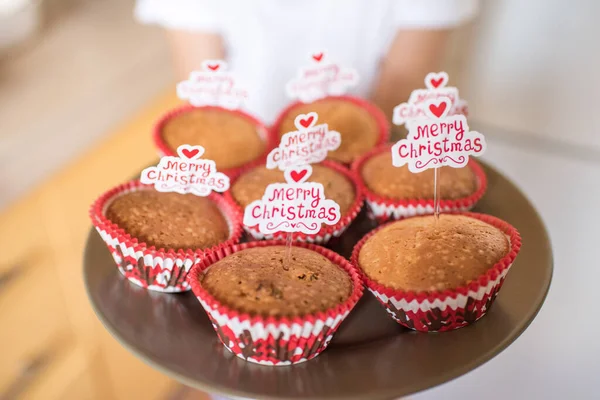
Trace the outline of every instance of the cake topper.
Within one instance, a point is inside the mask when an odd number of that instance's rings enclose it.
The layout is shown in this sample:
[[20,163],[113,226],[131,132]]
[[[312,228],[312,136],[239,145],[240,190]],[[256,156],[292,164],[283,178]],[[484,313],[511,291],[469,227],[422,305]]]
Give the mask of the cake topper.
[[486,148],[485,139],[481,133],[474,131],[470,132],[465,115],[449,115],[452,102],[449,98],[442,97],[423,101],[425,118],[407,121],[408,133],[407,138],[400,140],[392,146],[392,161],[394,166],[400,167],[406,164],[411,172],[417,173],[430,168],[437,168],[441,166],[450,166],[456,168],[464,167],[467,163],[470,155],[481,156]]
[[315,111],[307,114],[301,114],[296,117],[294,122],[297,130],[285,133],[282,137],[279,146],[274,149],[268,154],[266,166],[270,169],[278,168],[284,170],[289,167],[313,163],[317,163],[323,161],[327,156],[328,151],[336,150],[341,145],[341,137],[339,132],[330,130],[327,123],[317,125],[318,115]]
[[248,226],[258,226],[259,231],[266,234],[270,234],[278,232],[301,232],[307,234],[315,234],[320,230],[322,224],[335,225],[341,218],[339,205],[335,201],[325,198],[323,184],[315,182],[306,182],[312,173],[312,167],[308,165],[287,168],[284,172],[286,183],[273,183],[268,185],[262,198],[251,203],[246,207],[243,220],[244,224]]
[[248,93],[246,89],[239,84],[239,80],[232,73],[228,71],[228,66],[226,62],[221,60],[207,60],[202,63],[202,69],[199,71],[192,71],[188,79],[177,84],[177,93],[178,97],[184,100],[188,100],[191,105],[198,106],[218,106],[230,109],[236,109],[242,107],[248,97]]
[[292,233],[317,234],[321,229],[322,224],[331,225],[337,224],[341,217],[339,205],[335,201],[325,198],[324,188],[321,183],[307,181],[312,173],[311,163],[322,162],[327,156],[328,151],[336,150],[341,145],[341,136],[339,132],[329,130],[327,124],[317,124],[319,115],[315,112],[296,115],[295,124],[297,130],[286,133],[282,136],[279,146],[272,150],[267,157],[266,167],[270,169],[280,168],[283,172],[286,183],[275,183],[268,185],[261,200],[254,201],[245,208],[243,223],[247,226],[257,226],[259,233],[272,234],[278,232],[287,232],[286,243],[286,255],[282,266],[285,270],[289,269],[292,247]]
[[408,131],[406,139],[400,140],[392,146],[392,162],[395,167],[400,167],[407,164],[410,171],[415,174],[434,167],[434,214],[436,222],[439,217],[440,208],[439,177],[439,167],[446,166],[457,168],[465,167],[468,162],[470,156],[482,156],[486,149],[486,142],[484,137],[481,133],[469,130],[465,114],[467,110],[465,102],[458,97],[458,88],[446,87],[448,80],[448,74],[444,72],[428,74],[425,79],[426,89],[418,89],[412,92],[407,103],[402,103],[394,108],[393,123],[399,125],[406,124]]
[[412,92],[407,102],[400,104],[393,109],[393,123],[397,125],[402,125],[411,120],[425,117],[426,107],[426,102],[433,99],[446,98],[450,99],[450,106],[448,111],[448,115],[458,115],[456,114],[468,115],[468,109],[467,102],[459,97],[459,90],[455,87],[446,86],[449,80],[448,74],[442,71],[437,73],[431,72],[424,78],[426,89],[417,89]]
[[324,52],[320,51],[311,54],[310,61],[310,65],[299,68],[297,76],[290,81],[286,86],[286,93],[290,97],[304,103],[309,103],[328,96],[337,96],[345,94],[349,88],[357,85],[359,80],[359,75],[355,69],[343,66],[335,62]]
[[146,168],[141,172],[140,182],[144,184],[153,184],[156,191],[163,192],[174,192],[182,194],[191,193],[195,195],[204,197],[209,195],[211,191],[224,192],[229,189],[230,183],[229,177],[222,173],[217,171],[215,163],[213,160],[199,158],[204,154],[205,149],[201,146],[182,145],[177,148],[178,157],[172,156],[166,156],[161,158],[158,165]]

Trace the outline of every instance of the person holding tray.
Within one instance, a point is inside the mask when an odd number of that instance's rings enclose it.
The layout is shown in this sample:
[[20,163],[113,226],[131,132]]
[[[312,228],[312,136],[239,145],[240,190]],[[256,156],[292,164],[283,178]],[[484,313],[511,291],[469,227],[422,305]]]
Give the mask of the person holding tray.
[[183,80],[206,59],[225,59],[247,84],[252,95],[247,104],[248,110],[268,123],[273,122],[278,111],[288,102],[283,89],[287,80],[295,75],[297,68],[311,52],[326,50],[342,62],[357,69],[361,79],[353,94],[372,100],[390,119],[393,107],[406,99],[412,90],[422,85],[423,75],[440,68],[452,30],[471,19],[477,12],[478,0],[384,0],[378,1],[356,0],[251,1],[237,0],[138,0],[135,9],[135,17],[143,23],[160,25],[165,28],[171,47],[177,78]]

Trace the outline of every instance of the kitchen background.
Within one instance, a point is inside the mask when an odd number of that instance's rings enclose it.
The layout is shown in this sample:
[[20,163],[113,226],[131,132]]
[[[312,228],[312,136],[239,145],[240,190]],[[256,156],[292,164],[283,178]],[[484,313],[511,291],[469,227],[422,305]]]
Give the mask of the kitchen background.
[[[479,20],[458,32],[448,64],[451,78],[471,105],[472,124],[488,136],[489,150],[485,158],[518,184],[539,209],[549,229],[555,250],[555,272],[552,290],[538,318],[516,343],[499,356],[468,375],[413,398],[473,398],[485,388],[495,388],[486,399],[521,399],[594,398],[600,367],[600,326],[593,307],[599,299],[596,283],[600,278],[596,253],[600,220],[600,114],[596,109],[600,103],[600,23],[600,2],[593,0],[498,0],[483,2]],[[136,24],[132,19],[133,0],[0,0],[0,238],[11,237],[11,250],[31,241],[37,222],[23,204],[32,203],[39,187],[62,173],[86,152],[110,139],[108,135],[139,110],[174,89],[168,47],[159,29]],[[50,325],[58,319],[72,326],[77,338],[90,334],[83,356],[34,374],[28,368],[38,359],[29,344],[18,350],[28,326],[13,305],[34,294],[25,282],[17,289],[4,284],[6,274],[21,265],[19,256],[0,261],[0,349],[10,356],[0,357],[0,395],[28,398],[159,398],[195,396],[135,359],[103,331],[86,302],[83,288],[75,288],[76,295],[64,294],[66,286],[81,285],[80,249],[70,250],[76,253],[68,267],[73,280],[62,281],[56,306],[76,300],[77,306],[69,305],[65,317],[42,302]],[[152,385],[143,389],[131,381],[132,375]],[[32,218],[29,226],[14,216],[20,213]],[[0,250],[8,249],[8,242],[0,239]],[[86,319],[85,329],[79,329],[79,319]],[[50,286],[51,275],[39,285]]]

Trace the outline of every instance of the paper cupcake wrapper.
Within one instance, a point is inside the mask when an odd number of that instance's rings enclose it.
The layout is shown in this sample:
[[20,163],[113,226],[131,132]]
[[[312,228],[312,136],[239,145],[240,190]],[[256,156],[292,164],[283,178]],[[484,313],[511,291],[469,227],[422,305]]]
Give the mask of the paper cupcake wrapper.
[[295,364],[309,360],[320,354],[328,345],[339,326],[356,304],[362,295],[363,287],[360,277],[353,265],[335,252],[312,244],[300,243],[293,245],[316,251],[346,271],[352,280],[353,289],[351,294],[345,302],[324,312],[294,317],[270,317],[254,316],[236,311],[219,302],[201,286],[200,277],[207,268],[224,257],[247,248],[285,245],[284,241],[263,241],[244,243],[222,248],[212,253],[193,268],[187,278],[194,293],[208,315],[219,338],[225,347],[238,357],[251,362],[265,365],[278,366]]
[[[375,105],[361,98],[347,95],[341,96],[329,96],[318,100],[324,100],[331,99],[345,101],[353,103],[366,110],[376,121],[378,128],[378,134],[379,136],[376,145],[376,147],[389,141],[391,135],[389,122],[385,114]],[[272,136],[279,140],[281,127],[284,119],[289,113],[293,112],[295,108],[307,104],[298,101],[292,103],[281,111],[271,128],[272,132]]]
[[[381,196],[371,191],[363,181],[361,171],[362,167],[367,160],[376,155],[386,151],[391,151],[391,145],[388,144],[374,149],[355,161],[352,165],[351,169],[359,179],[359,182],[367,204],[369,217],[376,220],[380,223],[410,217],[421,215],[434,214],[434,201],[432,198],[424,199],[407,199],[401,200],[393,199]],[[445,213],[450,212],[463,212],[471,210],[483,196],[487,188],[487,178],[482,168],[472,157],[466,165],[472,170],[476,177],[478,185],[476,191],[468,196],[457,199],[440,199],[440,211]]]
[[[153,134],[153,140],[160,156],[177,156],[176,151],[170,148],[164,140],[162,135],[162,131],[165,124],[172,118],[187,112],[198,109],[217,109],[231,114],[240,116],[248,120],[256,126],[258,134],[266,144],[265,152],[248,164],[254,164],[259,163],[265,160],[270,151],[278,145],[280,139],[258,119],[251,115],[240,110],[232,110],[217,106],[206,106],[198,107],[190,105],[186,105],[174,109],[168,112],[160,118],[154,127]],[[239,167],[219,170],[229,176],[234,176],[242,166]],[[198,144],[202,145],[202,143],[186,143],[192,145]]]
[[131,236],[118,226],[106,218],[105,213],[108,206],[118,196],[138,190],[153,190],[152,185],[145,185],[136,180],[118,186],[105,193],[94,202],[90,210],[90,216],[94,226],[108,247],[117,265],[120,272],[132,282],[147,289],[163,292],[180,292],[192,289],[186,280],[187,274],[193,266],[202,261],[206,256],[222,247],[238,243],[242,235],[242,217],[237,206],[221,196],[214,193],[207,197],[216,204],[228,223],[230,235],[226,241],[216,246],[206,249],[157,249]]
[[509,253],[485,273],[475,280],[464,286],[449,290],[430,292],[418,292],[397,290],[378,283],[370,279],[361,268],[358,261],[360,250],[366,241],[387,224],[382,226],[371,232],[355,245],[352,255],[352,262],[357,268],[364,282],[368,289],[384,307],[394,320],[405,327],[422,332],[438,332],[453,330],[467,325],[476,321],[485,315],[495,299],[513,262],[521,248],[521,239],[517,230],[509,224],[499,219],[488,215],[475,213],[455,213],[478,219],[487,223],[503,231],[510,240],[510,248]]
[[[326,160],[318,164],[332,169],[343,175],[353,183],[355,188],[355,197],[354,201],[350,207],[335,225],[325,225],[315,234],[307,234],[300,232],[296,232],[292,233],[292,240],[298,242],[303,242],[319,244],[327,244],[331,239],[340,237],[360,212],[364,202],[364,198],[362,192],[362,186],[357,175],[339,163],[330,160]],[[288,232],[278,232],[271,234],[264,234],[259,231],[257,226],[253,226],[249,227],[244,225],[244,230],[255,240],[286,240]],[[257,166],[253,165],[240,170],[231,180],[232,187],[239,176]],[[229,190],[224,195],[229,201],[237,205]],[[243,211],[240,206],[240,211],[243,215]]]

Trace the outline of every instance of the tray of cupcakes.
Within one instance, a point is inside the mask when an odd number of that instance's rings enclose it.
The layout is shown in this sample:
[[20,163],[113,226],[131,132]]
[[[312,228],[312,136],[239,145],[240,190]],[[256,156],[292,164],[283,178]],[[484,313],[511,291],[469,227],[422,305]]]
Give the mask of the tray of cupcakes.
[[[395,109],[394,122],[407,125],[409,135],[393,145],[389,143],[390,127],[383,113],[369,102],[349,96],[324,94],[311,103],[297,102],[284,109],[272,127],[226,102],[189,101],[193,104],[169,112],[157,122],[153,135],[161,162],[142,171],[140,179],[118,185],[101,195],[89,210],[92,223],[109,250],[120,273],[134,285],[169,296],[191,291],[197,300],[197,312],[206,314],[223,348],[244,361],[269,366],[285,366],[310,361],[326,350],[337,331],[363,296],[372,296],[396,323],[411,330],[430,333],[455,330],[476,322],[490,309],[521,247],[521,237],[514,227],[494,216],[470,212],[486,192],[487,178],[483,168],[473,158],[486,150],[483,135],[469,130],[464,114],[464,104],[455,88],[446,87],[446,73],[427,75],[425,88]],[[204,74],[218,73],[210,67]]]

